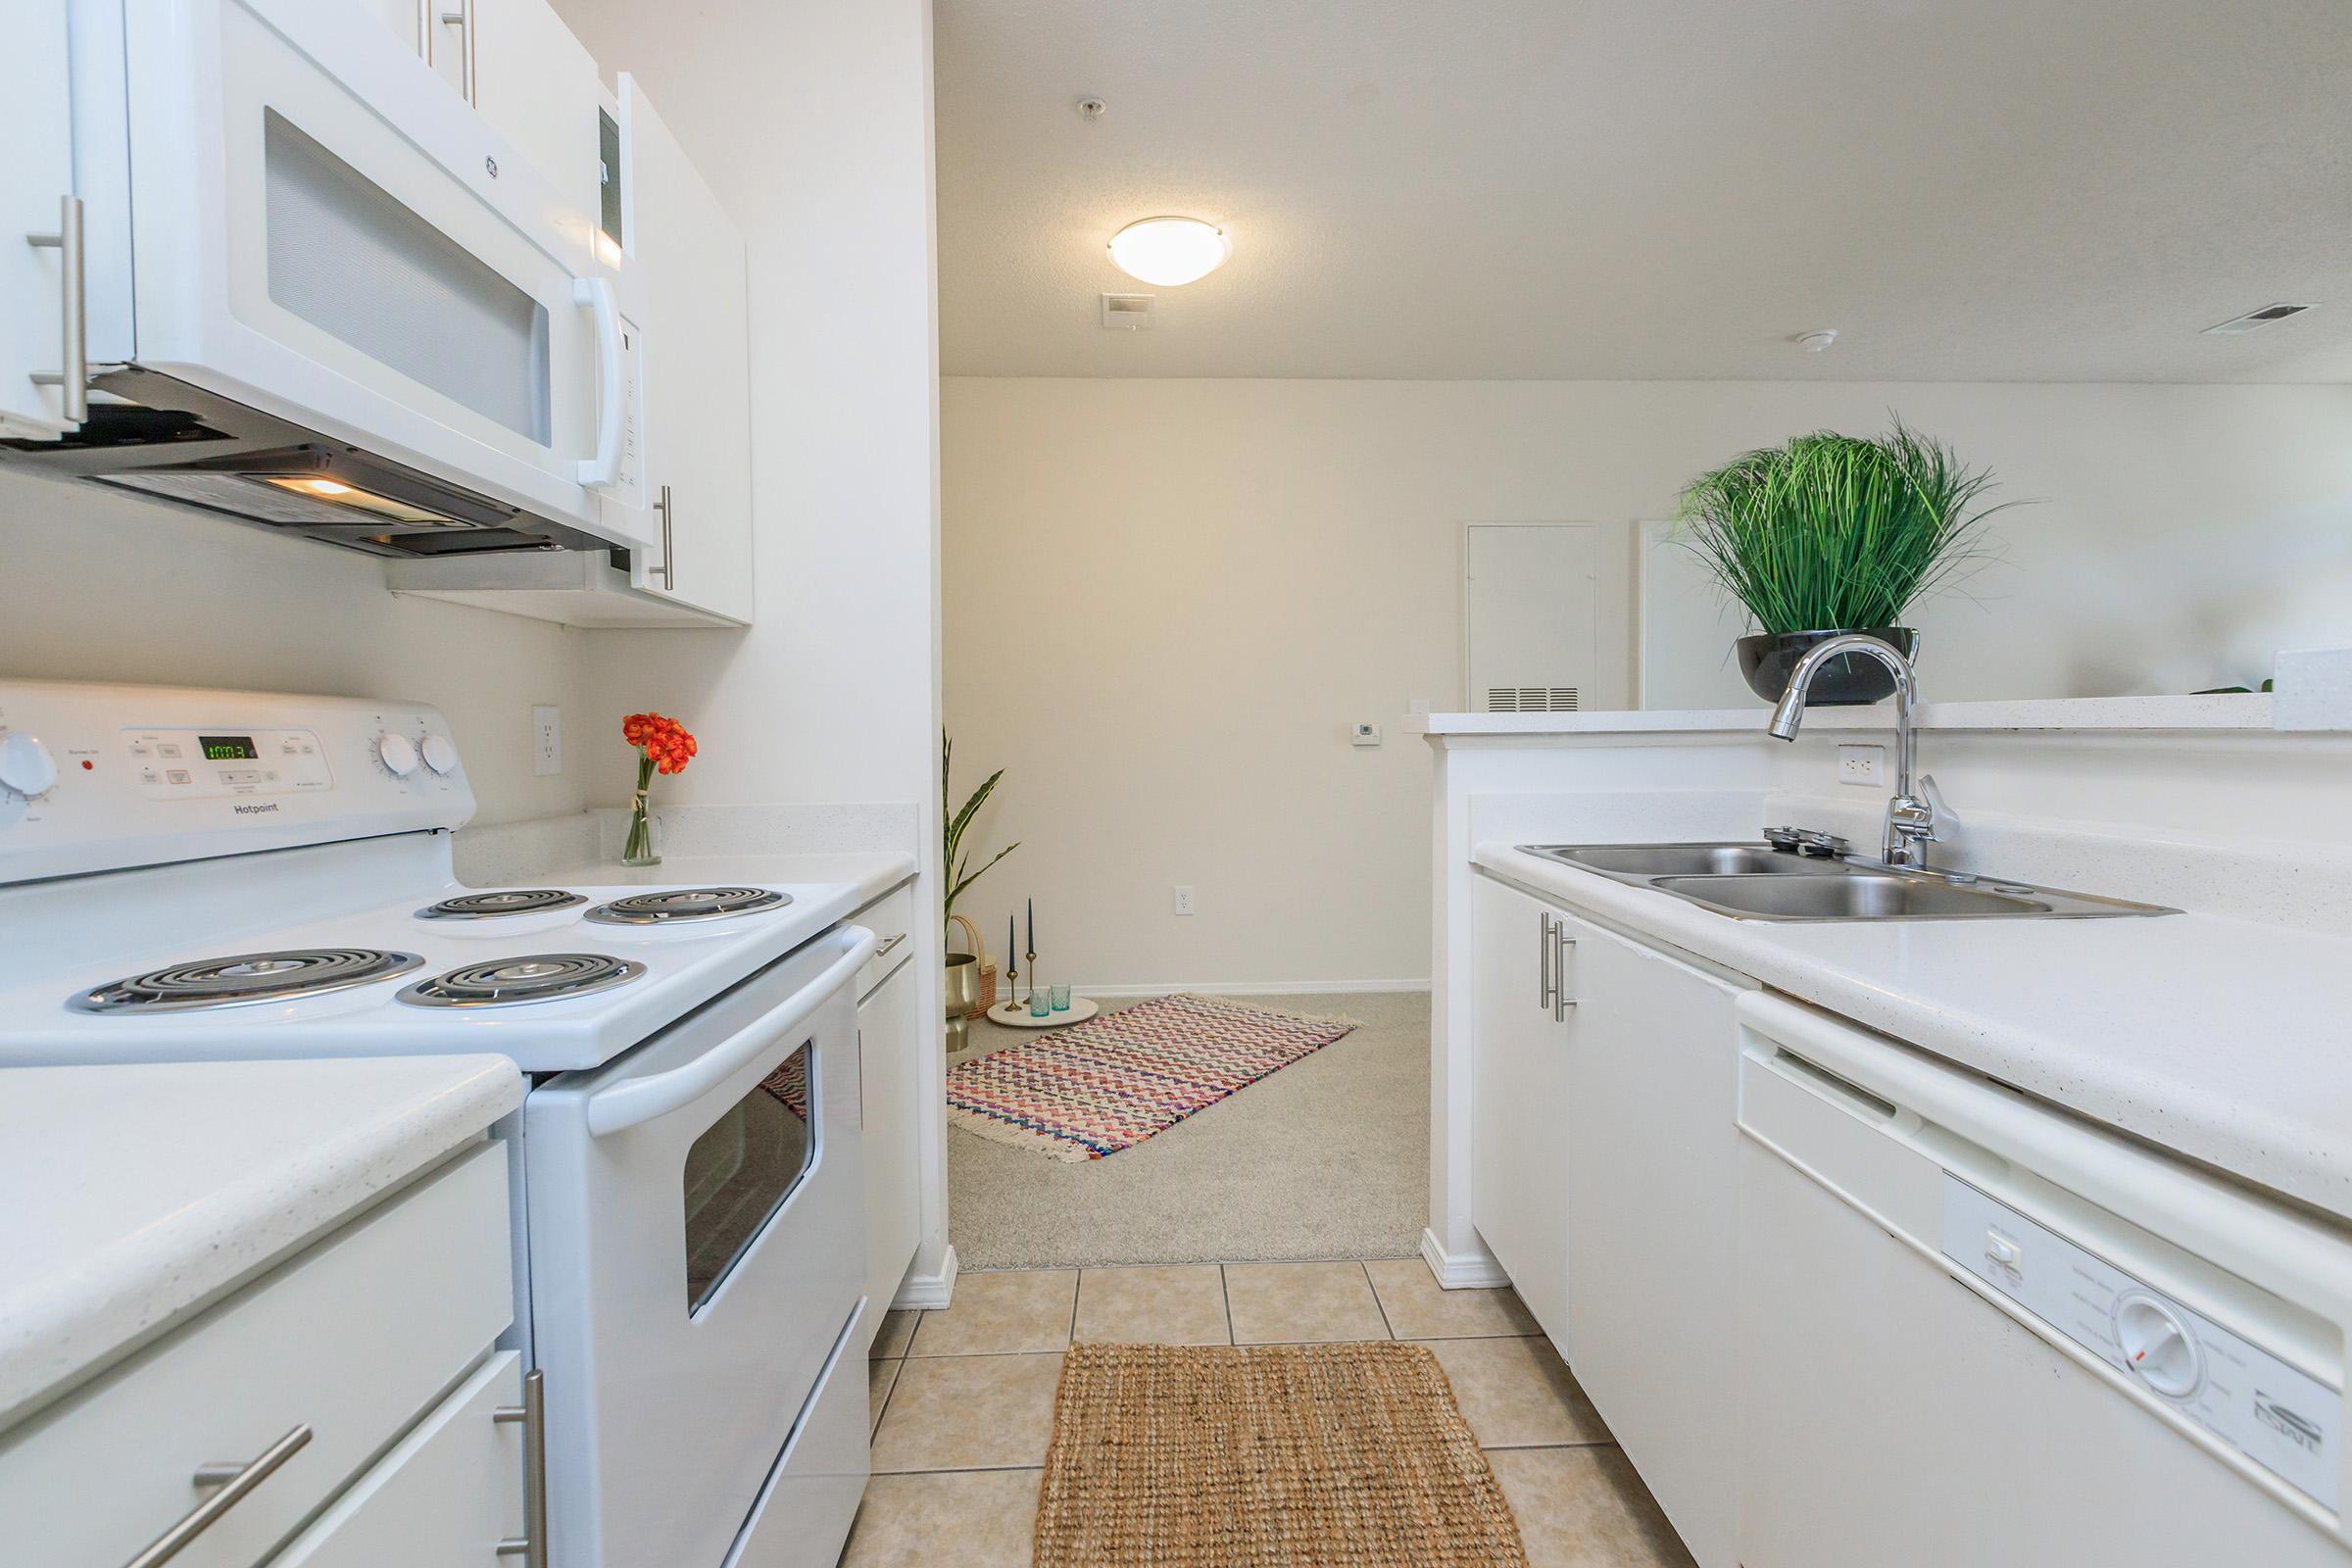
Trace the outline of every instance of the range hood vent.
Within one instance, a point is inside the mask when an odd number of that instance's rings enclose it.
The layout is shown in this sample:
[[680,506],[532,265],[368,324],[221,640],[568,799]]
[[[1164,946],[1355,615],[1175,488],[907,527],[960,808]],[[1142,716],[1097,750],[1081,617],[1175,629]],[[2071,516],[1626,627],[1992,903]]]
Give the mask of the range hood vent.
[[2203,335],[2236,335],[2250,332],[2315,309],[2312,303],[2275,303],[2203,329]]

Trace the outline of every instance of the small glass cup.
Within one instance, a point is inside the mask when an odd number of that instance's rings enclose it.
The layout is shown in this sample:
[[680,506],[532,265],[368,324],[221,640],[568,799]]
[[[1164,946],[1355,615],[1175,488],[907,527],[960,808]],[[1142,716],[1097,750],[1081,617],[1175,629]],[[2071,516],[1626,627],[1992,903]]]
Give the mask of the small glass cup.
[[1071,1004],[1071,987],[1065,983],[1050,987],[1051,1003],[1051,1010],[1060,1012],[1069,1010]]
[[1029,1015],[1034,1018],[1048,1017],[1052,1009],[1050,991],[1033,986],[1029,1000]]

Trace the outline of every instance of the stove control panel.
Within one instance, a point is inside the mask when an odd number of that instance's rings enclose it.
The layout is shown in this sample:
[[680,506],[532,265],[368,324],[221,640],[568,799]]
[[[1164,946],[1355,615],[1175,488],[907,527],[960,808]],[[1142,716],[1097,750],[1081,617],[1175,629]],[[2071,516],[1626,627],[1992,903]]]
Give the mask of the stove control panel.
[[472,816],[474,800],[445,716],[428,705],[378,700],[143,686],[0,679],[0,884],[457,827]]
[[206,796],[259,796],[332,789],[334,781],[321,739],[315,730],[251,728],[232,733],[134,727],[122,732],[125,759],[149,799],[192,798]]

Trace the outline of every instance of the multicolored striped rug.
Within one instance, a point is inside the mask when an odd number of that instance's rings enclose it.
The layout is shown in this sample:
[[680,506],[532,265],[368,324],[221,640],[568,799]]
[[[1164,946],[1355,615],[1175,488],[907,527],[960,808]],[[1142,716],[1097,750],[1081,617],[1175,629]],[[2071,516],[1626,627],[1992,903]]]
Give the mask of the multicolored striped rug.
[[1291,1014],[1202,996],[1173,995],[1110,1012],[1049,1036],[966,1061],[949,1070],[946,1087],[949,1120],[976,1136],[1072,1161],[1100,1158],[1141,1143],[1237,1091],[1346,1036],[1357,1026],[1351,1020]]

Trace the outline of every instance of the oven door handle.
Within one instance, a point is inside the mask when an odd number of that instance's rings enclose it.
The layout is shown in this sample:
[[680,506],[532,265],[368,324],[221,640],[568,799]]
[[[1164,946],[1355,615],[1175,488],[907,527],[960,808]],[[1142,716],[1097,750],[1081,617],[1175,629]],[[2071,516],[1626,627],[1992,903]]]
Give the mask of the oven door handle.
[[871,931],[851,925],[833,933],[825,942],[841,954],[816,978],[746,1027],[681,1066],[650,1076],[624,1081],[594,1092],[586,1102],[587,1125],[592,1136],[604,1137],[671,1113],[701,1098],[755,1059],[780,1036],[789,1036],[836,995],[874,953],[878,941]]

